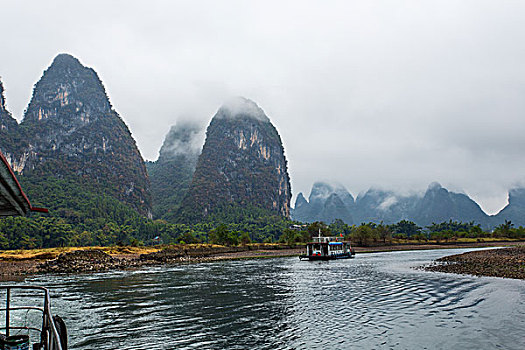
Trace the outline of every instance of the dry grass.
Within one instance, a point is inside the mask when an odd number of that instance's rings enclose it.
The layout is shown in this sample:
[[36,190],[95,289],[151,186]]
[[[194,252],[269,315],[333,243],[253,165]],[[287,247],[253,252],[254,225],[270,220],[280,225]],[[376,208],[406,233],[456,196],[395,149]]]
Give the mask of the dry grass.
[[450,244],[459,243],[479,243],[502,242],[517,242],[522,241],[522,239],[508,238],[501,238],[487,237],[485,238],[464,238],[450,239],[446,241],[441,239],[439,243],[435,240],[430,239],[426,241],[422,240],[402,239],[393,239],[392,242],[394,244],[442,244],[446,243]]
[[0,252],[0,260],[29,260],[33,259],[38,260],[44,260],[53,259],[62,253],[80,250],[101,250],[108,254],[112,255],[135,254],[145,254],[154,252],[160,250],[156,247],[133,247],[129,246],[117,247],[98,247],[70,247],[48,248],[41,249],[19,250],[9,250]]
[[[167,248],[172,248],[186,250],[191,250],[217,248],[223,248],[223,246],[214,244],[188,244],[184,245],[161,245],[153,247],[112,246],[108,247],[93,246],[91,247],[70,247],[48,248],[39,249],[17,250],[12,250],[0,251],[0,260],[8,261],[23,260],[47,260],[56,258],[59,254],[80,250],[101,250],[106,253],[113,256],[124,255],[136,255],[152,253]],[[260,249],[266,247],[270,248],[280,246],[276,244],[250,244],[247,246],[256,247]]]

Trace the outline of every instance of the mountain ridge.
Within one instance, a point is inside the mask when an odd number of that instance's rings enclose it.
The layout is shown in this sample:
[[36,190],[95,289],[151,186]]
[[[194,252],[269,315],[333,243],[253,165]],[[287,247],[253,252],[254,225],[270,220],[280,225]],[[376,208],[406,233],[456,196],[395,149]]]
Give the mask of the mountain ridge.
[[[510,189],[509,194],[509,204],[498,213],[494,215],[487,215],[479,205],[466,194],[449,191],[436,182],[430,184],[424,194],[403,195],[390,191],[374,188],[359,194],[353,203],[349,201],[345,208],[330,209],[331,203],[327,204],[327,198],[336,193],[335,186],[321,182],[314,182],[308,202],[302,193],[298,194],[292,213],[293,219],[305,222],[323,221],[329,223],[335,219],[341,219],[347,223],[356,225],[369,222],[391,224],[404,220],[412,221],[421,226],[448,221],[475,222],[487,230],[508,220],[515,225],[525,226],[525,189]],[[339,196],[347,190],[339,190]]]

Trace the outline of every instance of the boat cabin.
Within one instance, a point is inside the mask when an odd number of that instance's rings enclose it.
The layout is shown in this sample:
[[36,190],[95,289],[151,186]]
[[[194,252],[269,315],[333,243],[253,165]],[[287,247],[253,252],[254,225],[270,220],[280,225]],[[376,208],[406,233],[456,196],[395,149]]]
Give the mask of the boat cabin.
[[306,253],[300,256],[301,259],[316,260],[327,260],[334,259],[351,258],[354,253],[349,241],[343,241],[343,237],[325,237],[319,236],[312,238],[312,242],[306,243]]

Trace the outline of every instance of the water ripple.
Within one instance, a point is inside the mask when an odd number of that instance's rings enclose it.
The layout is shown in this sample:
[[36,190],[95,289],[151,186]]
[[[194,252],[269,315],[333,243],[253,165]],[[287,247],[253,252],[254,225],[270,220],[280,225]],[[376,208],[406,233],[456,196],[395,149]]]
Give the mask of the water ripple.
[[71,349],[307,349],[342,349],[355,348],[378,349],[446,349],[451,348],[474,349],[493,348],[520,349],[525,347],[522,335],[525,323],[521,316],[525,311],[525,282],[489,278],[480,278],[414,271],[408,267],[456,252],[447,250],[358,255],[356,259],[318,263],[301,262],[294,258],[223,262],[119,272],[79,275],[36,276],[30,282],[49,286],[52,290],[54,311],[62,315],[69,327]]

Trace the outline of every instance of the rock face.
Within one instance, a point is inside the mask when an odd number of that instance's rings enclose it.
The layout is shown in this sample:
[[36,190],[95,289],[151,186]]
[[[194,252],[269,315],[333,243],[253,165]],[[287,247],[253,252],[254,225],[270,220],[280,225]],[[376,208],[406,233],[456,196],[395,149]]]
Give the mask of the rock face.
[[515,227],[525,226],[525,188],[517,188],[509,191],[508,198],[508,205],[503,208],[499,213],[492,218],[493,224],[496,225],[503,223],[507,220],[512,222]]
[[153,201],[153,213],[155,218],[173,219],[177,212],[183,199],[187,192],[193,176],[198,158],[201,151],[201,136],[202,126],[189,122],[181,122],[172,127],[168,133],[160,150],[158,161],[146,163],[151,185],[151,190]]
[[204,220],[211,215],[219,213],[236,217],[244,215],[252,208],[271,214],[289,217],[291,193],[287,164],[280,136],[261,108],[252,101],[244,98],[236,98],[223,105],[213,118],[207,130],[205,143],[197,164],[191,185],[181,207],[180,218],[181,222],[194,222]]
[[15,131],[15,130],[18,126],[18,124],[11,114],[6,108],[5,104],[4,89],[3,84],[0,80],[0,130],[8,132],[9,131]]
[[5,105],[4,88],[2,83],[0,80],[0,149],[10,163],[13,156],[17,154],[17,145],[22,142],[20,135],[20,128],[16,120],[12,116],[10,112],[7,109]]
[[[63,180],[89,192],[103,194],[117,199],[144,215],[151,213],[151,203],[148,179],[144,162],[128,128],[117,113],[113,110],[100,79],[93,69],[85,67],[75,58],[66,54],[59,54],[35,86],[31,100],[19,129],[13,134],[22,141],[16,143],[16,151],[10,152],[8,157],[14,170],[20,172],[22,178],[35,183],[44,181]],[[30,194],[33,201],[46,203],[48,194],[44,191],[36,190]],[[72,201],[68,198],[63,203]]]
[[326,223],[330,223],[336,219],[340,219],[349,224],[354,224],[353,212],[355,212],[355,205],[353,196],[341,185],[333,186],[324,182],[317,182],[313,185],[308,202],[300,192],[296,200],[295,207],[292,212],[292,218],[300,221],[307,222],[322,221]]
[[311,222],[310,206],[308,202],[302,193],[299,193],[296,199],[295,206],[291,210],[291,217],[295,220],[301,221],[302,222]]
[[317,182],[313,184],[313,186],[309,198],[310,210],[311,214],[320,213],[324,208],[326,202],[330,195],[335,194],[335,189],[330,185],[326,183],[322,182]]
[[376,222],[378,223],[382,221],[386,224],[392,224],[404,219],[410,220],[420,198],[416,196],[403,196],[390,191],[386,191],[372,188],[362,195],[359,195],[356,200],[356,214],[359,223],[370,222]]
[[476,203],[465,194],[450,192],[437,183],[432,183],[428,188],[424,196],[419,202],[412,217],[415,222],[422,226],[429,225],[433,223],[440,223],[448,220],[467,222],[473,221],[484,226],[488,223],[488,215],[482,211],[478,204]]
[[353,220],[350,209],[344,203],[337,193],[332,193],[325,202],[322,210],[319,214],[319,219],[324,222],[331,223],[336,219],[340,219],[347,223],[352,223]]

